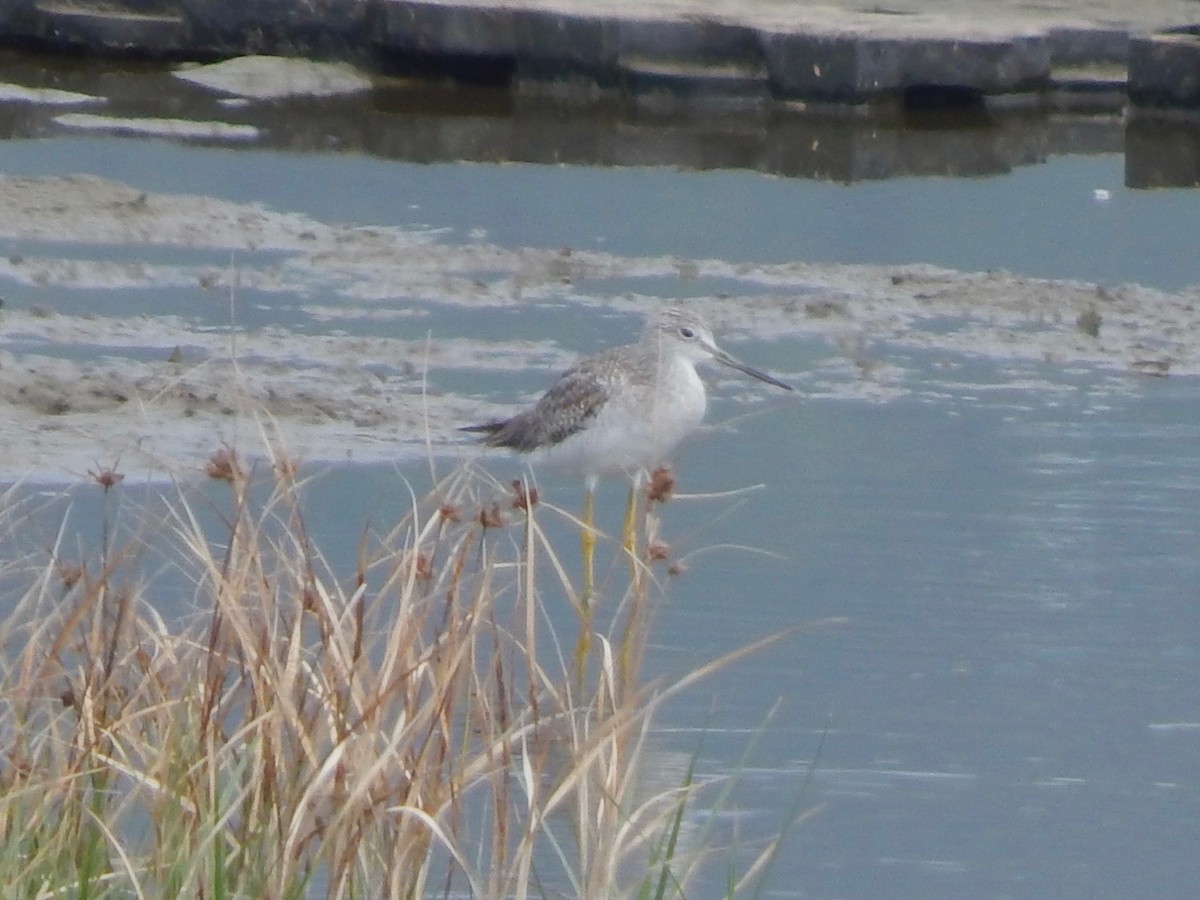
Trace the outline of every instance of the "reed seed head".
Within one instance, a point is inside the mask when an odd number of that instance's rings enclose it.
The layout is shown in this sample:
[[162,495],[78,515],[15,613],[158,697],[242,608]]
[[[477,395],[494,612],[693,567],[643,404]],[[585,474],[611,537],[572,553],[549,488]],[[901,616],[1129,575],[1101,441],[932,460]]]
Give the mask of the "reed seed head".
[[231,483],[242,480],[242,472],[236,451],[230,447],[224,446],[212,454],[205,467],[205,475],[215,480],[221,480]]
[[661,503],[669,500],[673,492],[676,482],[674,475],[670,468],[665,466],[661,466],[653,471],[646,486],[646,495],[649,501]]

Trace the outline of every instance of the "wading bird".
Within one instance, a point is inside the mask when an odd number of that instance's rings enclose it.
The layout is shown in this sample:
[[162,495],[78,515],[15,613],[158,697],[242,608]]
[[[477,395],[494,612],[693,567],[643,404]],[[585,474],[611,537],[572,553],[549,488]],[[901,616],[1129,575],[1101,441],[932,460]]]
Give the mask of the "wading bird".
[[461,430],[481,434],[484,444],[529,454],[531,462],[565,466],[581,472],[586,480],[582,536],[585,599],[592,594],[595,540],[593,499],[600,476],[621,473],[632,480],[623,530],[624,549],[633,553],[636,492],[650,471],[666,462],[679,442],[699,425],[707,408],[707,393],[695,365],[711,360],[788,391],[793,387],[740,361],[718,347],[707,323],[694,312],[672,307],[654,316],[637,343],[610,348],[584,358],[560,376],[533,406],[509,418],[465,427]]

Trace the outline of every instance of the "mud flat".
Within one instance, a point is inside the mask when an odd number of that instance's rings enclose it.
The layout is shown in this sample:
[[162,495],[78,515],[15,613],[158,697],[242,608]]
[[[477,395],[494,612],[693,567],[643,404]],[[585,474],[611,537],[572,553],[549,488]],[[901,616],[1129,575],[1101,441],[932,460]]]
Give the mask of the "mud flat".
[[[222,443],[261,449],[265,440],[308,462],[378,462],[434,454],[451,457],[471,453],[456,426],[503,410],[491,389],[497,375],[532,372],[530,391],[570,364],[576,347],[549,340],[470,339],[438,332],[437,317],[576,306],[635,318],[663,302],[657,297],[603,290],[604,281],[646,277],[722,285],[689,301],[710,316],[727,340],[766,339],[785,350],[779,374],[798,384],[805,400],[883,401],[933,390],[911,360],[936,358],[947,372],[980,360],[1002,371],[1005,389],[1052,395],[1075,390],[1069,381],[1085,371],[1093,392],[1132,392],[1147,377],[1200,374],[1200,290],[1168,293],[1132,286],[1105,290],[1092,284],[1019,278],[1002,272],[968,274],[929,266],[759,265],[674,257],[633,257],[578,250],[508,249],[484,243],[448,243],[435,233],[345,225],[209,197],[149,193],[93,176],[0,179],[0,235],[32,250],[0,260],[0,271],[12,282],[37,286],[45,303],[0,309],[0,426],[7,438],[0,479],[63,480],[119,459],[122,469],[154,477],[195,473]],[[182,315],[59,311],[54,300],[97,289],[146,298],[184,285],[210,308],[206,319]],[[304,298],[302,327],[247,325],[239,292]],[[126,257],[153,259],[165,248],[179,261],[150,263],[85,258],[107,245],[119,246]],[[713,387],[762,399],[743,385],[725,381]],[[232,255],[230,267],[211,264],[213,250]]]

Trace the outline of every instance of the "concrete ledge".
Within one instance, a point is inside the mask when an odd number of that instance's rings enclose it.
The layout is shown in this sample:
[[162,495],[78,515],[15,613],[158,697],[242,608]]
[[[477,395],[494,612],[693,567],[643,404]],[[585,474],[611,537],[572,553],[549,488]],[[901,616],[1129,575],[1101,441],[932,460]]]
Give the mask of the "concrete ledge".
[[[1196,60],[1200,36],[1188,30],[1130,39],[1126,26],[1087,23],[1036,23],[1017,15],[1018,3],[987,24],[939,17],[937,11],[885,14],[857,9],[749,0],[715,6],[702,0],[668,0],[643,8],[623,1],[594,5],[575,0],[522,0],[519,6],[496,0],[104,0],[0,0],[0,37],[13,43],[155,57],[207,59],[244,54],[297,55],[349,60],[387,70],[554,91],[565,85],[585,100],[605,91],[640,98],[758,104],[772,100],[864,104],[883,100],[939,97],[952,103],[1028,97],[1066,106],[1078,94],[1082,106],[1110,103],[1114,86],[1113,67],[1129,62],[1129,90],[1136,105],[1200,109],[1200,83]],[[1102,78],[1083,70],[1100,64],[1109,66]],[[1070,75],[1056,80],[1055,67],[1073,67]]]
[[614,33],[619,26],[614,20],[560,11],[524,8],[512,10],[513,48],[517,78],[548,81],[563,77],[591,79],[610,88],[618,54],[618,43]]
[[378,45],[393,53],[423,56],[451,56],[514,59],[516,50],[512,11],[507,7],[488,4],[452,3],[385,2],[378,4],[379,13],[372,36]]
[[764,35],[767,65],[775,93],[781,97],[856,103],[902,94],[908,90],[935,88],[950,94],[956,92],[981,96],[1041,90],[1050,84],[1050,48],[1044,35],[1018,32],[1005,35],[956,36],[947,31],[921,35],[906,35],[775,33]]
[[166,52],[178,53],[191,44],[191,32],[184,17],[168,10],[104,7],[86,9],[72,3],[38,2],[34,7],[42,38],[82,47],[96,47],[114,51],[130,50],[146,46],[159,46]]
[[[525,78],[591,77],[604,85],[621,85],[637,94],[642,89],[677,91],[689,97],[712,86],[725,91],[731,80],[714,72],[767,72],[769,91],[777,98],[861,103],[900,93],[913,86],[934,86],[982,95],[1041,90],[1050,82],[1050,45],[1044,33],[1013,29],[964,36],[955,27],[926,24],[919,33],[910,28],[841,30],[795,27],[758,26],[707,16],[638,19],[625,16],[579,17],[554,8],[523,7],[519,10],[460,0],[379,0],[383,14],[374,40],[396,62],[418,64],[432,58],[503,61]],[[639,77],[657,64],[669,64],[670,77]],[[757,76],[738,77],[744,85],[757,80]]]
[[1127,62],[1130,34],[1128,30],[1114,27],[1073,25],[1052,27],[1047,30],[1046,36],[1050,45],[1053,64],[1057,66],[1083,66],[1118,63],[1123,65]]
[[769,84],[765,71],[755,66],[725,66],[678,63],[625,57],[619,63],[621,78],[620,83],[626,93],[643,103],[670,105],[674,103],[747,105],[766,103],[770,98]]
[[1131,103],[1140,108],[1166,108],[1189,111],[1200,111],[1200,25],[1193,29],[1131,38],[1129,48],[1128,71],[1128,94]]
[[830,35],[795,33],[764,34],[766,63],[774,93],[784,98],[815,99],[839,102],[853,102],[898,90],[902,83],[899,54],[891,51],[891,41],[863,39],[853,35]]
[[342,59],[362,58],[367,44],[370,5],[361,0],[179,0],[163,0],[177,7],[190,24],[195,41],[195,56],[210,57],[250,54],[300,55]]
[[0,0],[0,39],[9,44],[34,45],[50,50],[85,50],[104,54],[142,57],[203,59],[252,53],[330,56],[341,58],[362,57],[367,46],[368,12],[377,0],[157,0],[106,0],[102,3],[85,0]]

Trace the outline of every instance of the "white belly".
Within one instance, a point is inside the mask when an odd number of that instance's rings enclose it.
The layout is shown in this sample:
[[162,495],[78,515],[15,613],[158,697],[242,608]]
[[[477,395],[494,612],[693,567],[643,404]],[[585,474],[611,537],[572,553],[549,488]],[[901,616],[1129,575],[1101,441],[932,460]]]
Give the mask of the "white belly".
[[700,424],[706,412],[707,400],[704,385],[694,367],[686,362],[675,362],[665,366],[656,386],[629,386],[617,391],[585,429],[569,437],[559,444],[535,452],[533,460],[577,469],[590,476],[622,473],[631,476],[640,471],[648,471],[668,461],[680,441]]

